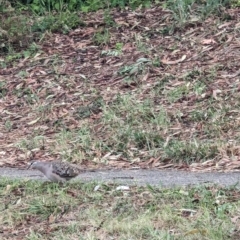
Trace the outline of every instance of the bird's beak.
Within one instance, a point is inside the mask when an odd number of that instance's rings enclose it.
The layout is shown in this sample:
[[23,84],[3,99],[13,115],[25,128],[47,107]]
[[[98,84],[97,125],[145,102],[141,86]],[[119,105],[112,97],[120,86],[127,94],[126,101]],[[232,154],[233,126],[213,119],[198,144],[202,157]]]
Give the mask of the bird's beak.
[[28,170],[29,170],[32,164],[33,163],[28,163],[27,171]]

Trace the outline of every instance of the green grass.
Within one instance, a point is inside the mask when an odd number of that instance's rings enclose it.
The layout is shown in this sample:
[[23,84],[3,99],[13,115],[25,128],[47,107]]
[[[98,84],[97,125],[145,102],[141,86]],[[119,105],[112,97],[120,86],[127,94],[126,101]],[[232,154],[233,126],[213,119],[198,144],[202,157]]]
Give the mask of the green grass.
[[18,232],[17,236],[25,239],[131,239],[234,239],[234,231],[238,231],[238,225],[236,219],[240,205],[239,198],[240,192],[235,187],[225,188],[214,186],[198,186],[191,188],[184,188],[164,189],[156,187],[140,187],[132,186],[129,191],[116,190],[117,185],[107,184],[100,184],[98,191],[93,191],[97,183],[85,183],[73,182],[62,186],[57,184],[32,181],[2,179],[0,181],[0,190],[1,212],[0,223],[1,239],[15,239],[15,232]]
[[55,13],[50,13],[46,12],[43,16],[39,16],[35,15],[30,12],[22,11],[18,9],[13,12],[11,11],[4,13],[0,16],[0,31],[1,29],[0,37],[1,42],[0,51],[0,55],[6,55],[6,62],[1,63],[2,67],[15,62],[17,60],[23,58],[33,57],[40,52],[36,43],[48,38],[51,33],[62,32],[60,33],[67,34],[72,30],[79,26],[83,26],[84,24],[81,20],[80,16],[75,12],[64,11],[57,14]]

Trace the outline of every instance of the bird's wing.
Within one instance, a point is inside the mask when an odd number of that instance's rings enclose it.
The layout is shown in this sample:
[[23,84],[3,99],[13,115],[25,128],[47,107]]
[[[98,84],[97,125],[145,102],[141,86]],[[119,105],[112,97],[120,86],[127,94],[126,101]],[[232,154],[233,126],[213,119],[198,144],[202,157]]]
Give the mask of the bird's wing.
[[52,162],[52,172],[63,178],[71,178],[76,177],[79,173],[79,169],[75,168],[70,164],[62,162]]

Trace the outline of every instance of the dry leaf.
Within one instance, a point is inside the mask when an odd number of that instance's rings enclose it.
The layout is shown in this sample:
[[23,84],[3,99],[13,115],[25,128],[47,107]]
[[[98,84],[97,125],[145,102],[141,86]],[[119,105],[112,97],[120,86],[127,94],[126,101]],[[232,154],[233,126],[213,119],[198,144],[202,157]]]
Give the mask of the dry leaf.
[[41,117],[38,118],[26,124],[30,125],[33,125],[38,122],[41,118]]
[[164,64],[168,64],[171,65],[176,64],[182,62],[186,59],[186,55],[183,55],[182,58],[174,61],[166,60],[167,59],[163,59],[160,61]]
[[215,44],[217,43],[214,39],[210,38],[212,39],[205,39],[200,42],[204,45],[208,45]]
[[218,98],[217,99],[217,94],[223,92],[221,90],[217,89],[215,90],[213,90],[213,94],[212,94],[215,99],[217,100]]

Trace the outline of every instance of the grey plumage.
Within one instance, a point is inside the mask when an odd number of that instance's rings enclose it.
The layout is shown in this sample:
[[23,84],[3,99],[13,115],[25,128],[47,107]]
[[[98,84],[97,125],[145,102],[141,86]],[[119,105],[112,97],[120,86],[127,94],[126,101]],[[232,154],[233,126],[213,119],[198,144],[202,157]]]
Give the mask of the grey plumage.
[[36,169],[40,171],[50,180],[54,182],[64,182],[69,180],[79,175],[82,170],[75,165],[66,162],[58,161],[46,162],[42,161],[34,160],[30,162],[29,165],[28,169]]

